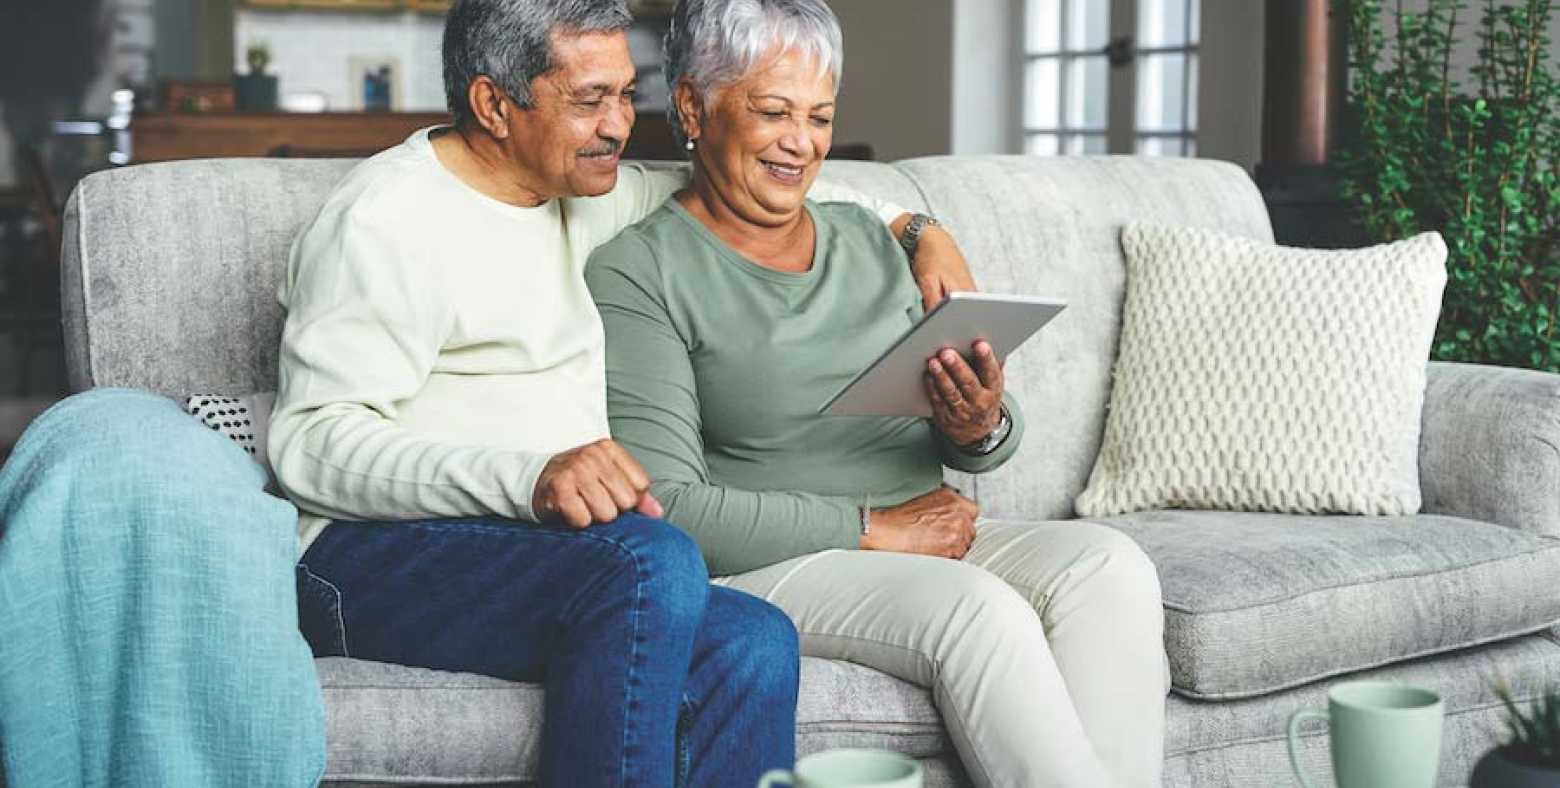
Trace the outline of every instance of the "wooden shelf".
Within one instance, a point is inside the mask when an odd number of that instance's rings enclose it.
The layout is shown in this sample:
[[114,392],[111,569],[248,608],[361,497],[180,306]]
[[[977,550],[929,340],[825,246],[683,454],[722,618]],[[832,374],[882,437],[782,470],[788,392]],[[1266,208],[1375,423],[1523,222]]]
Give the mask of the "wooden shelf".
[[134,116],[130,128],[133,163],[181,159],[227,157],[248,157],[273,155],[361,157],[395,145],[418,129],[450,122],[445,113],[378,113],[360,112],[314,113],[145,113]]

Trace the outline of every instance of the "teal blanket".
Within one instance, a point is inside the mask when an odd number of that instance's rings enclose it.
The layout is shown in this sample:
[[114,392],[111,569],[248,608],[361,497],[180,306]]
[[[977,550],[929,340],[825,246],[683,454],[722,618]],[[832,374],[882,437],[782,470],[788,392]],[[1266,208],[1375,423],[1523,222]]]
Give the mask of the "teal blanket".
[[34,421],[0,473],[0,762],[10,788],[41,786],[307,786],[319,782],[325,763],[322,700],[311,652],[298,632],[294,574],[297,553],[295,509],[263,491],[265,473],[242,449],[201,425],[171,401],[143,392],[103,389],[68,398]]

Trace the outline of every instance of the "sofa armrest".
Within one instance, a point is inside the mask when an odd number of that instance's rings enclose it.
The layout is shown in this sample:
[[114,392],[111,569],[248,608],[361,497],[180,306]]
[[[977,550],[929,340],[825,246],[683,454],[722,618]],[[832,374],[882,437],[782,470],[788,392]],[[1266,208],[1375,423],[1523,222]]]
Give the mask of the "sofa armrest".
[[1560,538],[1560,375],[1522,369],[1432,361],[1428,368],[1419,457],[1422,511],[1480,520]]

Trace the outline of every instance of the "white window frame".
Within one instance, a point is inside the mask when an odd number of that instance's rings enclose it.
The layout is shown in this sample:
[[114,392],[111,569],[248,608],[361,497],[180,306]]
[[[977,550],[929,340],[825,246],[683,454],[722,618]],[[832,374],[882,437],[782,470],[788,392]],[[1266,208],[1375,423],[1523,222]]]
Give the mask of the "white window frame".
[[[1184,0],[1189,39],[1185,44],[1141,46],[1139,32],[1140,0],[1085,0],[1086,2],[1111,2],[1108,41],[1116,42],[1125,38],[1131,45],[1129,62],[1108,66],[1108,94],[1105,128],[1074,126],[1068,122],[1069,83],[1068,66],[1084,57],[1104,54],[1109,47],[1082,49],[1070,47],[1067,34],[1071,0],[1057,0],[1058,48],[1045,51],[1031,51],[1026,37],[1030,18],[1040,0],[1020,0],[1018,50],[1020,57],[1018,76],[1020,104],[1017,109],[1020,151],[1030,151],[1031,137],[1055,134],[1059,153],[1079,152],[1078,136],[1105,136],[1106,152],[1113,154],[1138,154],[1141,140],[1166,139],[1181,141],[1186,153],[1169,155],[1196,155],[1198,140],[1198,78],[1201,64],[1203,0]],[[1183,55],[1181,102],[1182,125],[1177,129],[1139,130],[1137,112],[1137,77],[1143,56]],[[1032,126],[1027,118],[1030,65],[1043,59],[1057,62],[1057,124],[1053,127]]]

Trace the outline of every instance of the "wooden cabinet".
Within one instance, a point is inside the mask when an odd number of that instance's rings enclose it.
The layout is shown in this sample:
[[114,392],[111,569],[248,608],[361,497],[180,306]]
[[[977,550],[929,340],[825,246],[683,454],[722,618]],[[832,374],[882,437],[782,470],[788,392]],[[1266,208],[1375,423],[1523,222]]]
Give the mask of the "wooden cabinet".
[[362,157],[398,144],[417,129],[449,122],[448,116],[441,113],[220,113],[203,114],[147,113],[135,115],[129,128],[133,163],[192,158],[264,156],[314,157],[319,156]]

